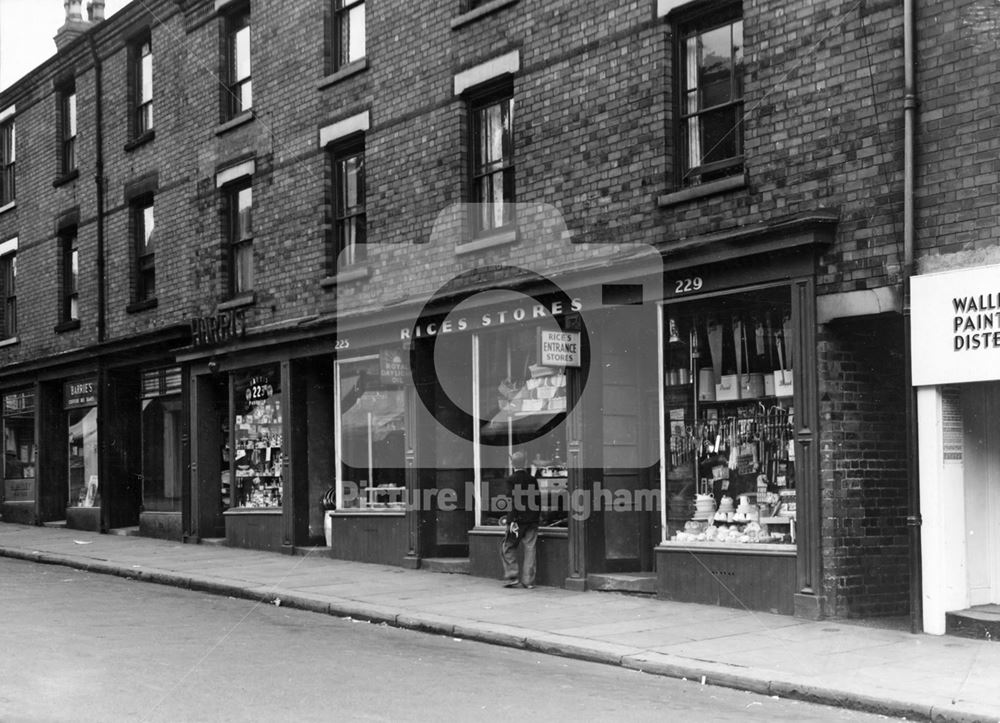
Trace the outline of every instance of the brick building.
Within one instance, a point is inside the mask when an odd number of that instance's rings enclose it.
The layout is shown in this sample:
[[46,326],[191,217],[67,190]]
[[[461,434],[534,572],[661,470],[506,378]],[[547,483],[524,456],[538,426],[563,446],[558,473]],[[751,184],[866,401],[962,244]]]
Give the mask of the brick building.
[[422,5],[358,0],[137,0],[108,20],[69,19],[57,55],[0,95],[0,140],[17,128],[1,159],[0,266],[7,270],[0,372],[6,451],[3,519],[104,529],[139,526],[141,533],[289,551],[325,541],[334,557],[501,575],[497,558],[508,452],[524,449],[542,483],[539,581],[574,588],[613,586],[638,573],[660,596],[813,616],[866,617],[909,613],[911,583],[903,287],[904,22],[900,3],[633,0],[614,3],[452,0]]

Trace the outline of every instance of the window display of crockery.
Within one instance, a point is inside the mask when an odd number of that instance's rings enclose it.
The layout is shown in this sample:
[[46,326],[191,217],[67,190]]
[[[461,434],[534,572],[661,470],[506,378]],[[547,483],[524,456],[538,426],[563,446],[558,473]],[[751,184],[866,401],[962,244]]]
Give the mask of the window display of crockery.
[[498,386],[498,404],[501,410],[513,417],[566,411],[566,376],[563,370],[531,364],[528,369],[530,376],[522,382],[505,379]]

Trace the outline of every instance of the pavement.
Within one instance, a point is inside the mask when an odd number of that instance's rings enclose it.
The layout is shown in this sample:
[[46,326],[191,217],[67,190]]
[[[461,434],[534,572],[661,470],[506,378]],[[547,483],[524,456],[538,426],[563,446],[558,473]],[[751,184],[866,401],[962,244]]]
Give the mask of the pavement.
[[576,592],[555,588],[505,589],[498,580],[329,559],[322,547],[293,556],[212,545],[195,545],[146,538],[0,523],[0,556],[56,565],[297,608],[314,612],[613,665],[659,675],[918,720],[1000,722],[1000,642],[933,636],[837,621],[810,621],[781,615],[604,592]]

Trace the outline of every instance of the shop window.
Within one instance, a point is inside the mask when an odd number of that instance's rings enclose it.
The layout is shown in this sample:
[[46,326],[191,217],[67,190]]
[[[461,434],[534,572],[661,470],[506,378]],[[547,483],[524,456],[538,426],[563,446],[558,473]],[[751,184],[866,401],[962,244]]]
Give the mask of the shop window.
[[153,130],[153,57],[150,38],[146,37],[132,47],[132,96],[133,138],[139,137]]
[[388,355],[393,369],[400,369],[402,362],[393,353],[387,350],[379,355],[335,363],[335,400],[339,431],[336,441],[336,451],[338,475],[336,506],[340,510],[394,511],[403,510],[405,499],[405,445],[406,375],[387,373],[384,355]]
[[60,172],[64,175],[71,173],[77,169],[76,149],[77,145],[77,99],[75,87],[71,85],[62,88],[58,94],[59,102],[59,125],[61,142],[60,147]]
[[139,302],[152,300],[156,297],[154,227],[154,202],[152,197],[147,197],[132,203],[132,230],[135,255],[134,277],[135,281],[135,301]]
[[748,545],[795,543],[796,525],[796,471],[794,438],[794,368],[790,294],[783,288],[664,306],[663,351],[663,392],[666,460],[663,466],[669,544]]
[[15,127],[14,118],[0,123],[0,208],[14,201],[16,197],[15,178],[16,145],[15,138]]
[[366,25],[365,4],[364,0],[333,0],[334,72],[352,63],[363,59],[366,55]]
[[284,449],[283,432],[283,398],[280,381],[280,372],[277,366],[240,372],[234,376],[233,461],[232,476],[223,480],[223,507],[250,508],[278,508],[282,507]]
[[68,493],[67,506],[87,508],[101,506],[101,495],[98,476],[98,442],[96,384],[93,380],[84,379],[65,383],[64,396],[68,425],[68,448],[67,453],[68,475]]
[[487,89],[470,95],[472,162],[472,182],[471,201],[477,210],[473,221],[475,233],[486,233],[510,226],[514,221],[515,181],[513,130],[513,90],[509,79]]
[[248,4],[226,16],[223,21],[225,41],[223,116],[225,120],[230,120],[251,108],[253,104],[251,70],[250,8]]
[[254,287],[253,242],[253,212],[251,179],[247,177],[238,183],[225,188],[225,202],[227,210],[228,260],[228,280],[230,297],[251,292]]
[[147,371],[142,374],[141,426],[142,444],[142,488],[143,510],[176,512],[181,510],[181,493],[183,477],[181,436],[183,429],[180,368],[175,368]]
[[79,321],[79,255],[77,231],[75,227],[64,229],[60,233],[61,255],[61,303],[60,314],[62,323]]
[[741,5],[735,5],[678,23],[676,56],[678,60],[679,91],[677,113],[682,185],[697,184],[741,172],[743,163],[743,26]]
[[479,421],[477,439],[479,446],[478,486],[480,491],[482,516],[478,524],[495,526],[508,507],[504,480],[511,472],[509,464],[510,454],[517,450],[523,451],[531,472],[538,479],[541,496],[541,525],[546,526],[565,526],[568,512],[568,475],[564,456],[566,436],[564,421],[567,407],[568,377],[565,367],[538,364],[538,336],[542,327],[538,325],[525,325],[499,332],[475,335],[474,356],[477,360],[475,384]]
[[0,311],[2,315],[2,335],[0,339],[13,339],[17,337],[18,330],[17,319],[17,291],[16,287],[17,265],[17,239],[0,244],[0,277],[2,304]]
[[29,502],[35,499],[35,478],[37,455],[35,436],[35,399],[33,391],[23,391],[3,395],[3,411],[4,455],[2,499],[8,502]]
[[333,147],[332,153],[334,168],[334,191],[336,199],[335,211],[336,269],[342,269],[364,262],[366,255],[365,166],[365,153],[363,137],[344,144]]

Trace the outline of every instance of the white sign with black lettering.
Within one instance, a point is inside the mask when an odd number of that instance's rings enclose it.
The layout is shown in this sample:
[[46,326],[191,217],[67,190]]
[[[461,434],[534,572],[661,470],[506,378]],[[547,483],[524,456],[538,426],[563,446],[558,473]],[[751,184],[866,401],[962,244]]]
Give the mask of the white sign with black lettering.
[[952,384],[995,380],[1000,379],[1000,265],[914,276],[911,280],[912,374],[914,386]]
[[581,367],[580,332],[568,332],[539,329],[539,364],[546,366],[569,367]]

